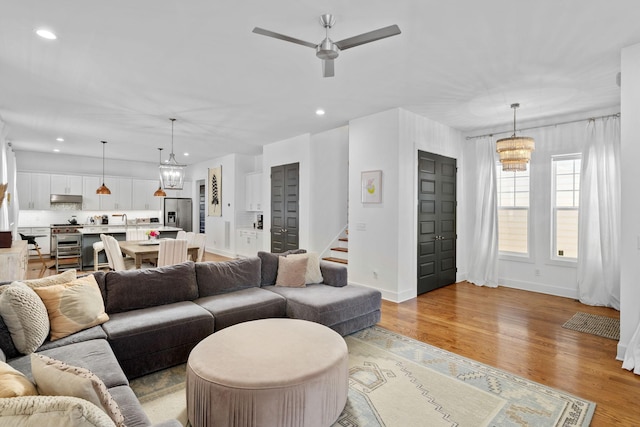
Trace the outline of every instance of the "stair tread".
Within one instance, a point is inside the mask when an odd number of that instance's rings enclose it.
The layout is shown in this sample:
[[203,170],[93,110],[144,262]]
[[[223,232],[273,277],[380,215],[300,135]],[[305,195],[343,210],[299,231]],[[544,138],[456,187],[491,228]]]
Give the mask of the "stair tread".
[[345,259],[330,257],[326,257],[322,259],[324,260],[339,263],[344,264],[348,264],[348,261]]
[[343,238],[339,238],[338,240],[344,242],[348,242],[348,238],[344,237]]
[[348,248],[338,247],[333,247],[335,248],[331,248],[331,250],[341,252],[348,252]]

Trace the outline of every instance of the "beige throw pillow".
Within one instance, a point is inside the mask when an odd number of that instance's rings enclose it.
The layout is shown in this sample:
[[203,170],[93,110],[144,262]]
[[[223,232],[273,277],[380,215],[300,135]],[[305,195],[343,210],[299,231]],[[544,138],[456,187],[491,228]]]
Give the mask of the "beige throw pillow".
[[65,337],[81,330],[106,322],[109,318],[105,311],[105,307],[100,290],[93,275],[89,275],[64,284],[58,284],[50,286],[33,288],[42,300],[47,310],[50,323],[52,341]]
[[278,260],[278,271],[275,286],[295,287],[305,287],[305,277],[308,261],[306,257],[296,258],[290,255],[288,256],[280,256]]
[[124,418],[117,404],[110,394],[105,385],[95,374],[84,368],[70,366],[62,362],[43,355],[35,353],[31,355],[32,374],[40,395],[79,397],[86,400],[101,408],[113,421],[119,427],[124,427]]
[[323,282],[323,277],[320,268],[320,258],[318,253],[314,252],[310,252],[302,254],[295,254],[287,255],[288,258],[307,258],[307,266],[305,274],[305,284],[315,284]]
[[69,283],[77,278],[77,273],[75,269],[71,269],[58,274],[37,279],[25,280],[20,281],[33,289],[34,288],[59,284]]
[[81,398],[66,396],[26,396],[9,399],[0,399],[0,426],[38,427],[115,427],[114,422],[101,410],[95,405]]
[[36,388],[32,382],[23,374],[4,362],[0,362],[0,398],[8,398],[22,396],[38,395]]
[[46,308],[42,301],[34,291],[22,283],[15,282],[3,288],[3,292],[0,296],[0,313],[10,333],[14,344],[17,350],[25,355],[34,352],[46,339],[49,334],[49,320]]

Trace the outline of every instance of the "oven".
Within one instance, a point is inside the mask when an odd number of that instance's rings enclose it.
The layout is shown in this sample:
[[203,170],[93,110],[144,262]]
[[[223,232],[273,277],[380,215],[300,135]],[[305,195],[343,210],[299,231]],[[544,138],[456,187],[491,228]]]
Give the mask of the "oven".
[[55,253],[56,257],[56,271],[72,269],[82,270],[82,234],[76,231],[77,232],[63,233],[58,233],[55,235],[56,245]]
[[50,251],[51,257],[55,257],[56,253],[57,243],[57,236],[60,234],[71,234],[76,233],[80,236],[79,230],[84,225],[59,224],[51,224],[50,241]]

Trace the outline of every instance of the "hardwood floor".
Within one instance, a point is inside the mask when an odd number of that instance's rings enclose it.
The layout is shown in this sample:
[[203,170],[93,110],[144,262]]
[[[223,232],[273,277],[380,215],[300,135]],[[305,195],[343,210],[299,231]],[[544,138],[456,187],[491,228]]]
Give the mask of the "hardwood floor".
[[597,404],[592,426],[640,426],[640,377],[620,367],[622,362],[615,360],[617,341],[561,328],[563,324],[578,311],[618,318],[620,313],[610,308],[585,306],[574,300],[501,287],[496,289],[478,287],[465,281],[436,290],[400,304],[383,301],[382,316],[379,326],[529,379],[593,401]]
[[[502,287],[496,289],[479,287],[466,282],[461,282],[428,293],[401,304],[383,301],[382,316],[379,326],[529,379],[593,401],[597,404],[592,426],[640,426],[640,377],[621,368],[621,362],[616,360],[617,341],[565,329],[561,326],[578,311],[618,318],[620,314],[613,309],[587,306],[574,300]],[[32,260],[29,264],[28,278],[40,277],[41,263]],[[206,252],[205,261],[221,261],[230,259]],[[55,269],[47,269],[45,275],[55,274]]]

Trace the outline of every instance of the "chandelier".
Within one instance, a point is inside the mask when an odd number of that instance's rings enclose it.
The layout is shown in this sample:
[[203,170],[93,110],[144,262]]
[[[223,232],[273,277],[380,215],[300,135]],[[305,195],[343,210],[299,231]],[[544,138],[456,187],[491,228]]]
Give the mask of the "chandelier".
[[[153,196],[158,197],[164,197],[166,196],[166,192],[162,189],[162,182],[160,179],[159,188],[154,192]],[[159,160],[160,164],[162,164],[161,155],[161,151],[164,149],[162,148],[158,148],[159,152]]]
[[507,138],[499,139],[496,144],[496,149],[504,171],[526,171],[526,167],[531,158],[531,154],[535,148],[535,143],[532,137],[516,137],[516,110],[521,104],[515,103],[510,106],[514,110],[513,129],[513,135]]
[[170,118],[171,124],[171,151],[169,159],[166,163],[160,164],[159,169],[160,173],[161,187],[165,189],[178,190],[182,190],[184,181],[186,165],[178,164],[173,153],[173,138],[175,118]]

